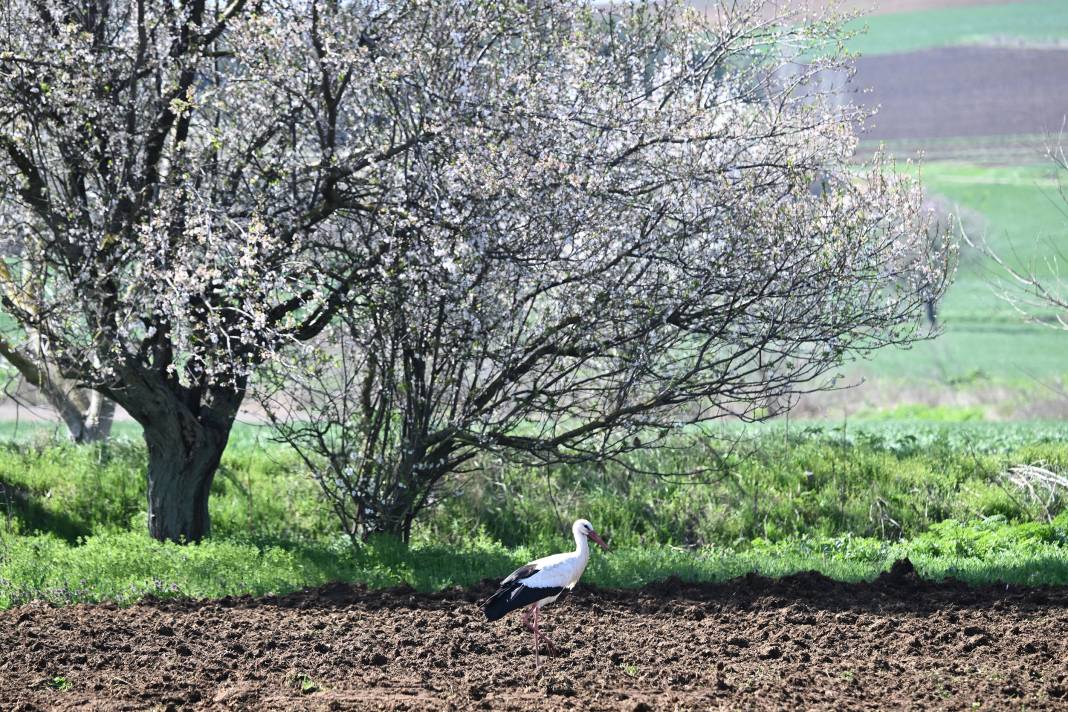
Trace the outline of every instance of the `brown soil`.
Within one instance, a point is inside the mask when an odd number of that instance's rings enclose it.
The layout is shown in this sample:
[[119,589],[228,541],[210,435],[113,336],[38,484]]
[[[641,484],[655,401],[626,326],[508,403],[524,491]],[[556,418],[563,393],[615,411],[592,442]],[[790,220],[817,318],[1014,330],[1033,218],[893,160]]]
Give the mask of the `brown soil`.
[[562,649],[535,673],[531,642],[515,615],[487,625],[474,603],[491,587],[426,595],[407,590],[371,591],[340,584],[280,597],[148,602],[125,610],[107,605],[54,608],[38,603],[0,613],[0,709],[449,709],[875,709],[1068,709],[1068,589],[970,588],[958,583],[925,584],[905,561],[872,584],[843,585],[811,573],[775,581],[753,576],[718,585],[693,585],[670,581],[637,591],[583,590],[546,610],[547,629]]
[[998,4],[1008,4],[1024,0],[845,0],[839,6],[849,9],[869,14],[886,14],[900,12],[908,12],[957,7],[965,7]]
[[953,47],[860,58],[852,87],[871,92],[855,95],[855,102],[879,110],[862,138],[882,140],[1058,133],[1064,125],[1068,104],[1068,51],[979,47]]
[[[798,6],[815,9],[833,9],[840,12],[855,12],[867,15],[875,15],[940,9],[1016,3],[1025,0],[781,0],[780,5],[794,7]],[[701,9],[713,9],[724,0],[691,0],[691,4]],[[776,0],[767,0],[774,7]]]

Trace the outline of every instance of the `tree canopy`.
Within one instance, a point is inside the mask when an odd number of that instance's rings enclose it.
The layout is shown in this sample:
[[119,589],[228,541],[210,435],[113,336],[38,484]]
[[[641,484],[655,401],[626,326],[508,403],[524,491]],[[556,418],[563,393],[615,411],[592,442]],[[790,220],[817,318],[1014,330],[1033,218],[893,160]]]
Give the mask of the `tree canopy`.
[[[300,367],[281,362],[265,402],[281,432],[306,458],[352,535],[380,530],[404,533],[437,484],[487,450],[540,463],[610,458],[680,432],[684,426],[722,417],[763,418],[804,391],[823,388],[842,360],[923,336],[915,330],[917,311],[942,293],[949,271],[950,253],[928,228],[918,186],[877,162],[860,176],[851,168],[856,114],[819,90],[820,72],[844,66],[834,50],[834,30],[766,18],[758,2],[711,21],[679,5],[547,6],[524,17],[533,34],[484,48],[487,65],[509,82],[484,88],[471,77],[466,91],[495,100],[507,110],[418,149],[421,161],[378,198],[379,209],[402,216],[390,230],[364,229],[364,254],[375,254],[378,267],[356,283],[338,319],[316,344],[317,358],[299,350]],[[815,54],[804,67],[787,60],[801,51]]]
[[[0,15],[0,245],[6,257],[1,304],[22,337],[38,339],[60,375],[113,398],[143,426],[149,453],[149,527],[154,537],[194,541],[209,532],[207,493],[236,415],[255,373],[269,365],[286,397],[270,399],[283,434],[362,509],[356,526],[405,530],[436,482],[481,450],[494,449],[545,462],[610,456],[681,425],[721,416],[760,417],[766,401],[823,385],[820,379],[849,355],[912,339],[915,307],[940,295],[948,272],[945,252],[927,236],[915,186],[874,165],[864,177],[850,172],[855,114],[819,92],[818,72],[841,67],[833,24],[767,13],[770,3],[730,3],[711,19],[673,2],[602,6],[566,1],[377,0],[292,2],[285,0],[10,0]],[[373,481],[386,482],[398,499],[365,495]],[[314,341],[317,357],[294,346]]]

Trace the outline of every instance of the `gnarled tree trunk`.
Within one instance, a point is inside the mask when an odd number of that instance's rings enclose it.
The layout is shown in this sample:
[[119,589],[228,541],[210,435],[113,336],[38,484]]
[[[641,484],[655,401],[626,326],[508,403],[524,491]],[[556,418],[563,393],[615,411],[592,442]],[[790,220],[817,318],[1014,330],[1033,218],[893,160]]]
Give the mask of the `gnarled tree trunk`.
[[177,418],[165,418],[144,426],[144,436],[148,451],[148,523],[150,535],[155,539],[182,542],[200,541],[210,533],[210,518],[208,510],[209,491],[229,435],[229,428],[222,429],[207,427],[195,422],[182,422]]
[[142,426],[148,453],[147,485],[149,535],[158,540],[184,543],[200,541],[210,533],[209,492],[244,394],[243,388],[212,387],[205,390],[184,388],[150,373],[141,373],[125,379],[122,387],[110,393]]

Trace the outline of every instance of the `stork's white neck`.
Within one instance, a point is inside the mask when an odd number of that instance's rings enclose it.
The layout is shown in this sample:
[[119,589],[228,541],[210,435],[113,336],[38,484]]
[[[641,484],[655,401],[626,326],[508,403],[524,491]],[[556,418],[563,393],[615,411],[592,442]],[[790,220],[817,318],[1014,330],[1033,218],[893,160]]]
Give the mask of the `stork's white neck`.
[[578,531],[573,532],[576,543],[576,548],[575,552],[581,559],[586,560],[589,556],[589,546],[588,537],[584,534]]

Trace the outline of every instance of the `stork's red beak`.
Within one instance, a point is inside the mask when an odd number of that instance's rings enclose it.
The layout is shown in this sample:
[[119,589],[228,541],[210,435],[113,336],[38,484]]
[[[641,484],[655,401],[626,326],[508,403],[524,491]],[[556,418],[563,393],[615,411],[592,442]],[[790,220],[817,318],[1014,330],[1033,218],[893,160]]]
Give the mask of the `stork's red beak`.
[[602,539],[596,532],[591,530],[587,536],[600,546],[604,551],[609,551],[609,549],[605,542]]

